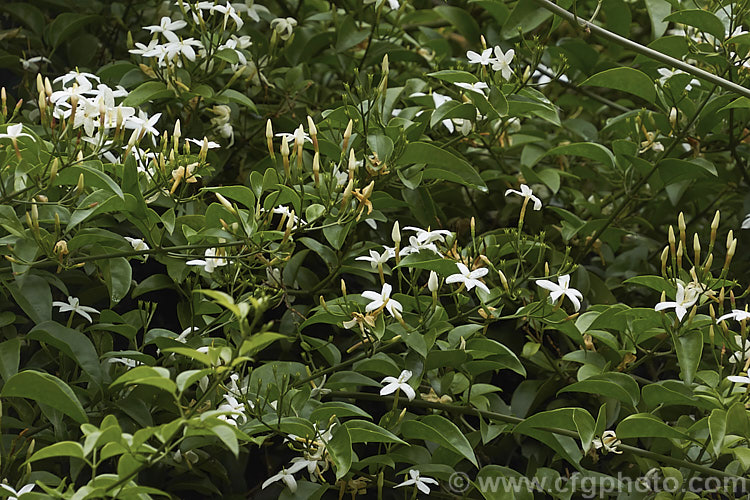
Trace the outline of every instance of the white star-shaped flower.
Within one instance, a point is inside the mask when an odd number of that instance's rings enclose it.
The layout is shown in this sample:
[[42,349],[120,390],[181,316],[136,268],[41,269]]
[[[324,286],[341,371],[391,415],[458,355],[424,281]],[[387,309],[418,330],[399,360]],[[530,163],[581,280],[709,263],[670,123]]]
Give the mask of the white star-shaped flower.
[[275,482],[282,481],[289,489],[292,493],[296,492],[297,488],[297,483],[292,473],[286,469],[282,469],[282,471],[271,477],[266,480],[262,485],[262,489],[264,489]]
[[580,302],[583,298],[581,292],[576,289],[569,287],[570,281],[570,276],[568,275],[558,276],[558,282],[557,284],[545,279],[537,280],[536,284],[545,289],[550,291],[550,301],[554,303],[563,296],[567,297],[573,303],[575,311],[579,311],[581,304]]
[[417,470],[412,469],[408,471],[411,478],[393,487],[395,488],[404,486],[415,485],[417,489],[425,494],[430,494],[430,487],[427,485],[430,484],[439,485],[438,481],[432,478],[426,477],[422,477]]
[[460,273],[452,274],[446,278],[446,283],[463,283],[468,291],[475,287],[481,289],[487,293],[491,293],[489,289],[479,278],[485,276],[489,271],[488,269],[483,267],[470,271],[467,266],[459,262],[456,265]]
[[491,64],[492,60],[492,48],[488,48],[483,50],[481,54],[470,50],[466,54],[469,64],[480,64],[484,66]]
[[716,322],[724,321],[728,319],[733,319],[737,321],[741,321],[745,320],[750,319],[750,313],[742,310],[733,309],[731,312],[724,315],[718,318]]
[[209,273],[211,273],[218,267],[227,265],[227,260],[222,257],[224,251],[216,248],[207,248],[204,253],[205,259],[198,259],[187,261],[186,265],[195,265],[204,266],[204,270]]
[[492,69],[495,71],[501,71],[503,79],[510,80],[513,73],[510,65],[514,57],[514,50],[511,49],[504,53],[500,47],[496,46],[494,49],[495,58],[491,59]]
[[412,376],[412,372],[408,370],[403,370],[398,378],[389,376],[384,378],[381,383],[386,384],[380,391],[380,396],[391,394],[399,390],[403,391],[410,401],[414,399],[416,395],[414,390],[407,382]]
[[387,247],[385,247],[383,252],[381,253],[374,250],[369,250],[369,256],[361,256],[356,258],[355,260],[362,261],[369,261],[373,270],[385,264],[389,259],[393,258],[395,253],[394,250]]
[[380,293],[373,291],[366,291],[362,293],[362,297],[371,301],[366,307],[366,311],[368,313],[383,307],[393,316],[396,317],[396,312],[401,313],[403,309],[403,305],[394,299],[390,298],[392,287],[389,283],[384,283]]
[[677,316],[680,321],[683,318],[687,312],[689,307],[693,306],[697,301],[699,297],[699,290],[692,288],[686,291],[686,290],[681,283],[677,283],[677,287],[675,301],[665,301],[657,304],[654,309],[657,311],[674,308]]
[[60,307],[59,312],[66,312],[70,311],[82,316],[93,324],[93,320],[89,313],[94,313],[99,314],[99,311],[91,307],[80,305],[80,301],[77,297],[67,296],[68,304],[60,301],[53,301],[52,305],[55,307]]
[[506,196],[513,194],[520,196],[526,199],[534,202],[533,210],[539,211],[542,207],[542,203],[540,199],[534,195],[532,190],[525,184],[520,184],[520,191],[515,190],[511,189],[506,190],[505,195]]

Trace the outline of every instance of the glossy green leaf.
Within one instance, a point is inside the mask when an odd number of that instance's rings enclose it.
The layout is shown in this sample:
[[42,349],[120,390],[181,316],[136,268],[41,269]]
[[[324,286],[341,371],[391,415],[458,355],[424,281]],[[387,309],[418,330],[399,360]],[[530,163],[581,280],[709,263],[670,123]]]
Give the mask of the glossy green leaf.
[[723,40],[725,36],[725,30],[724,25],[720,19],[714,14],[705,10],[699,9],[689,9],[676,12],[664,18],[664,22],[672,22],[694,27],[698,30],[712,35],[718,39]]
[[73,441],[62,441],[45,447],[35,452],[26,462],[29,463],[48,458],[59,457],[71,457],[83,459],[85,455],[81,444]]
[[451,450],[459,454],[464,457],[476,466],[477,462],[473,448],[459,428],[453,423],[444,417],[437,415],[428,415],[418,420],[411,420],[407,421],[402,424],[402,436],[409,439],[421,439],[434,442]]
[[615,155],[607,148],[600,144],[584,142],[585,143],[577,143],[560,146],[553,148],[547,152],[545,156],[561,155],[578,156],[591,159],[605,165],[610,168],[614,168],[615,164]]
[[79,331],[64,326],[54,321],[46,321],[35,326],[27,335],[28,339],[44,342],[55,347],[72,359],[98,384],[102,384],[103,374],[97,351],[89,338]]
[[79,423],[87,422],[88,418],[80,402],[67,384],[53,375],[33,370],[27,370],[18,373],[7,380],[0,393],[1,397],[18,397],[30,399],[56,409]]
[[154,101],[152,100],[174,97],[174,92],[166,87],[166,86],[163,82],[151,80],[143,83],[129,93],[129,95],[123,100],[122,105],[127,106],[139,106],[147,102]]
[[328,442],[326,447],[336,472],[336,476],[337,480],[345,476],[351,467],[353,458],[352,443],[348,429],[343,426],[337,426],[333,433],[332,437]]
[[443,179],[487,192],[487,188],[484,182],[472,165],[463,159],[446,150],[425,142],[412,142],[407,145],[403,153],[396,161],[397,165],[411,165],[421,163],[427,164],[424,174],[425,178]]
[[622,91],[639,97],[651,103],[655,102],[656,94],[654,83],[651,78],[644,73],[636,69],[627,67],[619,67],[606,70],[596,74],[585,80],[581,85],[585,85],[603,87]]
[[628,416],[618,424],[615,432],[619,439],[652,437],[673,438],[684,440],[689,438],[685,433],[670,426],[652,414],[642,413]]
[[386,443],[397,443],[406,445],[407,443],[402,440],[392,433],[371,422],[356,419],[347,421],[343,424],[348,430],[352,443],[373,443],[377,442]]

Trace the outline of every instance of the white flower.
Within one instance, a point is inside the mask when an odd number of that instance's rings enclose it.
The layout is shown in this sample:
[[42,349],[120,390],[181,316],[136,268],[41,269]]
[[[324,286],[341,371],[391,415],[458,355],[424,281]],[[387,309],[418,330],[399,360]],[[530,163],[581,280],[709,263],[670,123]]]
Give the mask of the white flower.
[[439,485],[438,481],[432,478],[426,477],[421,477],[419,471],[412,469],[409,472],[409,476],[412,478],[394,486],[394,488],[411,485],[416,485],[417,489],[425,494],[430,494],[430,489],[428,485],[429,484]]
[[470,271],[467,266],[459,262],[456,265],[460,273],[452,274],[446,278],[446,283],[463,283],[469,291],[476,286],[478,288],[483,290],[487,293],[491,293],[489,289],[482,281],[478,280],[489,272],[489,270],[483,267]]
[[366,311],[368,313],[383,307],[393,316],[395,317],[397,313],[402,313],[403,307],[397,300],[389,298],[393,287],[389,284],[384,282],[381,293],[373,291],[366,291],[362,293],[362,297],[371,301],[366,307]]
[[45,57],[37,56],[27,59],[20,58],[20,61],[24,70],[33,71],[38,71],[39,67],[38,63],[44,62],[47,63],[51,63],[51,61]]
[[681,283],[677,283],[676,297],[676,301],[666,301],[658,303],[655,307],[656,312],[666,309],[674,308],[678,319],[681,320],[687,312],[687,309],[695,304],[699,297],[700,292],[697,288],[690,287],[686,290]]
[[277,18],[271,21],[270,27],[278,33],[279,37],[283,40],[288,40],[291,36],[293,32],[294,27],[297,25],[297,21],[291,17],[285,18]]
[[94,323],[89,313],[94,313],[99,314],[99,311],[91,307],[85,306],[81,306],[78,297],[67,296],[68,304],[60,301],[53,301],[52,305],[55,307],[59,307],[60,312],[66,312],[71,311],[82,316],[91,323]]
[[220,405],[216,410],[228,412],[230,415],[220,415],[218,418],[226,421],[233,426],[237,426],[236,419],[242,419],[243,423],[247,421],[247,417],[245,414],[245,406],[243,403],[239,403],[235,397],[229,394],[225,394],[223,398],[227,401]]
[[269,11],[265,6],[255,4],[253,0],[245,0],[245,4],[235,4],[234,6],[236,10],[247,13],[248,17],[255,22],[259,22],[260,18],[259,13],[261,12],[268,13]]
[[743,362],[750,357],[750,340],[744,339],[739,335],[734,335],[735,342],[742,350],[734,352],[728,359],[729,362],[734,364],[735,363]]
[[172,21],[169,17],[165,16],[161,18],[159,25],[153,25],[144,27],[143,29],[147,30],[151,33],[162,33],[166,36],[166,32],[173,32],[180,29],[184,28],[188,24],[183,20]]
[[469,64],[480,64],[484,66],[490,65],[492,61],[491,57],[492,53],[492,47],[487,49],[483,50],[481,54],[473,51],[467,51],[466,55],[468,59]]
[[641,142],[641,153],[645,152],[651,149],[655,152],[664,152],[664,146],[660,142],[656,141],[656,133],[648,131],[645,134],[645,140]]
[[124,127],[128,129],[132,129],[134,134],[138,134],[138,136],[145,134],[149,134],[153,137],[157,137],[161,134],[154,126],[158,121],[162,113],[157,113],[150,117],[143,111],[139,109],[138,116],[130,116],[125,120]]
[[281,469],[283,470],[265,481],[262,485],[262,489],[264,489],[271,484],[277,481],[282,480],[292,493],[296,492],[297,488],[297,484],[293,474],[285,469]]
[[389,376],[384,378],[381,383],[386,385],[380,391],[380,396],[391,394],[399,390],[403,391],[411,402],[416,396],[414,389],[407,383],[412,376],[412,372],[408,370],[403,370],[398,378]]
[[194,327],[189,327],[182,331],[175,339],[177,341],[183,343],[185,343],[188,336],[192,333],[200,330],[200,328],[196,326],[192,326]]
[[418,253],[422,250],[428,250],[433,252],[438,255],[442,255],[438,250],[434,243],[420,242],[417,236],[409,236],[409,245],[403,247],[399,253],[400,256],[404,256],[413,253]]
[[95,80],[98,84],[101,81],[99,77],[93,74],[84,72],[75,71],[71,71],[66,74],[54,79],[52,83],[62,82],[63,87],[65,87],[69,81],[74,80],[79,87],[80,91],[85,91],[90,90],[93,86],[89,79]]
[[615,448],[622,443],[616,436],[614,431],[609,430],[604,432],[601,439],[594,439],[592,443],[595,449],[599,449],[604,448],[605,451],[617,454],[621,454],[623,452]]
[[750,377],[744,376],[728,376],[727,379],[732,382],[734,383],[745,384],[750,384]]
[[133,359],[129,358],[116,357],[108,358],[108,362],[112,364],[119,363],[124,365],[129,368],[133,368],[139,365],[143,364],[143,363]]
[[223,249],[211,248],[207,248],[204,253],[205,259],[198,259],[187,261],[186,265],[197,265],[204,266],[204,270],[209,273],[211,273],[218,267],[227,265],[227,260],[220,255],[224,255]]
[[[198,146],[202,147],[204,142],[204,141],[199,139],[187,138],[186,141],[189,142],[196,144]],[[207,141],[207,148],[210,149],[220,148],[220,144],[216,142],[212,141]]]
[[[148,246],[143,239],[127,237],[124,237],[131,245],[135,251],[146,251],[150,250],[149,246]],[[148,255],[145,256],[148,258]]]
[[515,194],[524,198],[532,200],[534,203],[533,209],[537,211],[542,208],[542,203],[540,199],[534,195],[532,190],[526,184],[521,184],[520,187],[521,190],[519,191],[511,189],[506,190],[505,195],[506,197],[510,194]]
[[723,321],[727,319],[733,319],[737,321],[741,321],[745,320],[750,319],[750,313],[742,310],[733,309],[732,312],[726,314],[718,318],[717,322]]
[[219,5],[214,5],[211,9],[212,12],[218,12],[224,14],[225,20],[224,28],[226,26],[226,19],[231,18],[234,22],[238,30],[241,29],[244,23],[231,4],[228,1],[225,6]]
[[483,82],[477,82],[472,84],[463,82],[457,82],[453,84],[466,90],[485,95],[483,90],[488,88],[487,84]]
[[11,139],[14,144],[19,137],[30,137],[35,141],[34,137],[27,133],[23,133],[23,124],[19,123],[20,124],[8,124],[6,131],[6,133],[0,134],[0,139],[5,138]]
[[17,500],[17,497],[27,493],[33,490],[36,485],[33,483],[23,486],[20,490],[16,490],[7,484],[5,483],[0,483],[0,486],[12,494],[12,496],[8,496],[6,500]]
[[514,50],[511,49],[504,53],[500,47],[496,46],[494,50],[495,57],[491,61],[493,71],[501,71],[502,77],[506,80],[510,80],[513,73],[510,65],[514,57]]
[[429,231],[416,227],[411,226],[407,226],[402,229],[407,230],[414,231],[418,234],[416,234],[417,241],[421,244],[431,243],[436,241],[445,242],[444,237],[451,235],[451,232],[447,230],[433,230]]
[[583,299],[581,292],[573,288],[569,288],[570,279],[569,275],[558,276],[558,284],[543,279],[536,282],[540,287],[550,291],[550,300],[553,304],[561,297],[566,296],[573,303],[575,311],[579,311],[581,305],[579,301]]
[[384,251],[380,253],[374,250],[369,250],[369,256],[361,256],[356,258],[355,260],[363,261],[367,261],[371,263],[372,270],[387,263],[387,261],[395,256],[395,251],[387,247],[384,247]]

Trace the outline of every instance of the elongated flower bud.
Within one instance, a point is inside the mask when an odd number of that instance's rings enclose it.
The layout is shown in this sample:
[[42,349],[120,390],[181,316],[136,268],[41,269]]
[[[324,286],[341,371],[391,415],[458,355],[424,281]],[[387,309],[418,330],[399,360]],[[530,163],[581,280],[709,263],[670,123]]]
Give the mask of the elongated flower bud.
[[700,261],[700,257],[701,247],[697,232],[694,235],[693,245],[694,255],[694,263],[695,265],[699,265]]
[[343,140],[342,151],[344,152],[347,150],[352,131],[353,125],[353,121],[350,119],[343,135]]
[[319,174],[320,170],[320,154],[316,151],[313,158],[313,166],[312,164],[314,183],[317,188],[320,182],[320,178]]
[[58,158],[55,158],[52,162],[49,175],[50,179],[50,183],[53,183],[56,177],[58,171],[59,163]]
[[275,160],[275,154],[273,146],[273,135],[272,122],[268,118],[266,126],[266,133],[267,145],[270,156]]
[[686,227],[683,212],[680,212],[678,216],[678,225],[680,236],[680,241],[684,244],[682,245],[686,245],[685,241],[686,239],[685,233]]
[[428,290],[433,293],[436,293],[438,289],[438,277],[435,271],[430,271],[430,274],[428,280]]
[[394,242],[394,243],[398,245],[402,241],[401,236],[400,230],[400,226],[398,221],[396,221],[393,226],[392,233],[391,235]]
[[732,243],[734,239],[733,234],[733,230],[729,230],[728,235],[727,233],[726,246],[728,250],[729,248]]
[[355,154],[353,149],[351,149],[349,155],[348,164],[348,168],[349,180],[353,180],[356,172],[356,159]]
[[665,246],[661,254],[661,268],[662,276],[666,277],[666,268],[669,252],[669,246]]
[[216,197],[223,206],[233,214],[237,214],[236,210],[235,209],[229,201],[223,196],[217,192],[218,193],[214,193]]
[[317,136],[317,129],[313,120],[311,116],[307,115],[307,119],[310,137],[313,142],[313,146],[316,153],[319,152],[319,148]]

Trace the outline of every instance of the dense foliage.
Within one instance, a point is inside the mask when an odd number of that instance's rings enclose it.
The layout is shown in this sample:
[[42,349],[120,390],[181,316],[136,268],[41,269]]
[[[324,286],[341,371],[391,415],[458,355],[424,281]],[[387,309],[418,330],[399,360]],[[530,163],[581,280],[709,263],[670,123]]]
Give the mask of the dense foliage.
[[42,0],[0,3],[0,60],[4,83],[0,107],[0,468],[0,496],[31,498],[484,498],[606,496],[634,498],[740,498],[750,465],[748,289],[744,214],[750,206],[749,2],[666,0],[551,2],[544,0],[277,0],[240,2]]

